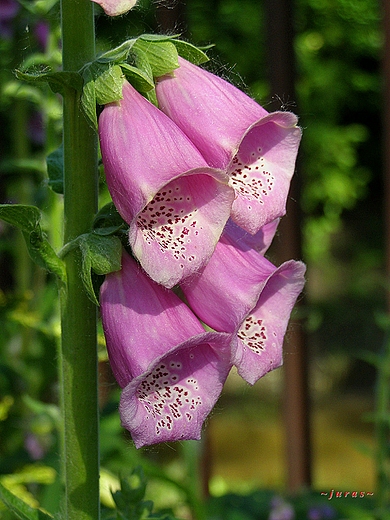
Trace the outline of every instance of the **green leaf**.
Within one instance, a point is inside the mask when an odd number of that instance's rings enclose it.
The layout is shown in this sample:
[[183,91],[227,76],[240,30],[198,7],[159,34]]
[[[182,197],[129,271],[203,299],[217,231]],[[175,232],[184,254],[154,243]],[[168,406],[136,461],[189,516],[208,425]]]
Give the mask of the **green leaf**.
[[26,520],[47,520],[53,518],[52,516],[46,513],[39,509],[35,509],[30,506],[10,491],[0,483],[0,498],[4,503],[19,519]]
[[1,219],[17,227],[23,231],[28,233],[34,231],[39,225],[41,218],[41,213],[39,209],[34,206],[14,204],[0,204],[0,219]]
[[122,90],[124,79],[122,72],[121,67],[117,65],[106,66],[105,69],[100,71],[95,80],[95,86],[96,100],[98,104],[104,105],[108,103],[116,101],[122,98]]
[[28,251],[33,261],[39,266],[55,274],[64,282],[66,282],[66,272],[65,265],[61,259],[57,255],[50,244],[41,231],[40,226],[37,229],[29,233],[23,232]]
[[46,157],[46,161],[48,177],[49,177],[48,185],[55,193],[63,194],[64,190],[63,167],[64,160],[63,151],[63,145],[62,145]]
[[180,56],[193,63],[197,66],[210,60],[207,55],[203,51],[191,44],[185,41],[173,39],[172,42],[175,46]]
[[57,93],[64,94],[65,90],[70,88],[81,92],[83,83],[81,75],[76,72],[68,72],[64,71],[44,73],[33,73],[16,70],[15,74],[19,80],[40,84],[44,83],[48,83],[53,92]]
[[13,204],[2,204],[0,207],[0,218],[5,221],[19,228],[23,233],[29,253],[33,261],[38,265],[57,275],[64,283],[66,279],[66,272],[64,264],[56,254],[42,232],[40,227],[41,213],[37,207],[33,206]]
[[121,266],[122,245],[120,239],[115,236],[102,236],[93,232],[82,235],[79,239],[79,245],[82,255],[82,261],[81,276],[86,290],[91,300],[97,305],[99,304],[95,294],[92,278],[92,271],[99,275],[103,275],[120,270]]
[[149,62],[154,77],[158,77],[171,72],[179,67],[178,58],[178,54],[175,45],[169,41],[147,41],[142,38],[138,38],[132,49],[135,54],[140,51],[145,54]]

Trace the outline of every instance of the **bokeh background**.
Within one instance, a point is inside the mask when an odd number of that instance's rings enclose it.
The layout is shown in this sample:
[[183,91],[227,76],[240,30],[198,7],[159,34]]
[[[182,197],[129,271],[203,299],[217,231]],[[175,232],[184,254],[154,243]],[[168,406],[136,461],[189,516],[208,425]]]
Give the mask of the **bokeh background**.
[[[375,492],[376,482],[374,411],[378,369],[372,361],[385,345],[387,304],[385,200],[386,195],[384,130],[385,96],[385,10],[379,0],[217,0],[139,1],[137,7],[126,16],[110,20],[96,7],[97,47],[103,51],[136,34],[153,32],[179,34],[196,45],[208,48],[208,69],[232,81],[269,110],[292,110],[299,115],[303,138],[287,214],[269,256],[276,264],[287,258],[302,258],[307,264],[307,284],[292,319],[285,341],[285,365],[250,388],[232,372],[221,398],[208,421],[201,445],[171,444],[136,451],[120,427],[117,406],[119,393],[107,363],[101,334],[101,450],[104,482],[116,486],[118,473],[125,473],[140,462],[157,481],[151,481],[149,492],[157,502],[170,507],[183,501],[181,491],[168,480],[178,481],[197,467],[203,492],[219,497],[230,492],[249,493],[260,488],[282,493],[307,487],[319,493],[333,490]],[[54,279],[31,263],[21,235],[10,226],[0,222],[0,479],[34,503],[36,493],[49,512],[59,498],[57,350],[59,338],[58,298]],[[19,66],[58,68],[60,64],[59,6],[54,0],[32,1],[0,0],[0,203],[14,202],[39,205],[45,214],[44,227],[55,249],[61,248],[62,197],[48,188],[45,157],[61,144],[61,100],[46,87],[18,83],[12,71]],[[102,175],[102,201],[108,200]]]

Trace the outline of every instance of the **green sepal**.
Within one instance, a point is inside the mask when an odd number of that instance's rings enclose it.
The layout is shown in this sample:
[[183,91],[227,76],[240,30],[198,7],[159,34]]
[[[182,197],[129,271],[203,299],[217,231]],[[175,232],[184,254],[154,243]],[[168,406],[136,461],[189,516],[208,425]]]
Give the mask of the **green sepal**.
[[139,68],[130,65],[126,63],[122,63],[121,67],[125,75],[128,80],[134,87],[138,92],[145,93],[153,89],[154,89],[155,85],[153,79],[154,78]]
[[178,58],[178,53],[174,44],[170,41],[160,40],[162,41],[153,41],[147,40],[142,36],[140,36],[132,47],[132,52],[136,55],[140,51],[146,56],[152,70],[153,77],[159,77],[172,72],[179,67]]
[[55,192],[59,194],[64,194],[64,162],[63,145],[60,146],[46,157],[47,173],[49,178],[48,183],[49,187]]
[[53,518],[52,516],[39,509],[33,508],[21,499],[15,495],[0,483],[0,498],[8,508],[10,510],[21,520],[48,520]]
[[144,94],[147,99],[153,104],[157,107],[158,107],[158,101],[155,89],[149,91]]
[[117,65],[112,65],[105,68],[105,69],[101,66],[98,74],[95,80],[95,86],[96,100],[98,104],[104,105],[108,103],[116,101],[122,98],[122,88],[124,80],[121,67]]
[[209,60],[208,56],[199,48],[187,42],[182,40],[172,39],[171,41],[175,46],[179,55],[185,59],[196,65],[199,65],[205,63]]
[[119,46],[99,55],[96,60],[85,65],[81,70],[81,74],[83,81],[81,104],[85,115],[94,129],[97,130],[97,117],[96,104],[104,104],[122,99],[122,88],[124,79],[121,69],[117,66],[126,61],[135,40],[127,40]]
[[28,82],[42,84],[47,83],[53,92],[63,95],[67,89],[72,89],[81,92],[83,84],[82,76],[76,72],[63,71],[44,73],[32,73],[16,70],[15,73],[16,77],[20,80]]
[[124,42],[115,48],[105,52],[101,54],[97,57],[96,62],[100,63],[104,63],[113,64],[111,63],[119,64],[127,60],[130,51],[132,47],[136,41],[136,39],[132,39]]
[[[135,62],[136,69],[142,71],[142,73],[148,80],[148,81],[154,88],[142,91],[141,91],[146,98],[156,106],[158,106],[157,98],[155,91],[155,85],[153,75],[153,71],[146,52],[145,52],[139,47],[133,57]],[[135,88],[137,88],[136,84],[132,83]],[[131,82],[131,78],[128,78],[130,82]],[[126,75],[126,69],[125,71]]]
[[146,33],[141,35],[136,39],[139,40],[143,40],[147,42],[159,42],[170,41],[175,38],[179,38],[180,34],[170,35],[152,34]]
[[46,238],[40,226],[41,214],[40,210],[34,206],[11,204],[2,204],[0,207],[0,218],[5,221],[19,228],[22,232],[25,239],[28,251],[33,261],[41,267],[55,274],[64,282],[66,281],[66,271],[65,266],[61,259],[59,258]]
[[83,235],[79,237],[78,242],[82,257],[81,276],[84,286],[90,299],[97,305],[99,305],[94,288],[92,276],[92,271],[98,275],[104,275],[121,269],[122,244],[119,238],[115,236],[106,236],[92,232]]
[[83,72],[83,76],[84,84],[81,97],[81,104],[84,114],[87,118],[93,128],[97,130],[98,123],[97,122],[96,99],[95,83],[93,74],[90,68],[86,68]]
[[120,66],[106,62],[95,61],[84,68],[82,72],[82,76],[84,81],[84,85],[81,98],[81,103],[85,114],[94,128],[97,129],[97,121],[96,104],[104,105],[122,99],[122,89],[124,78]]

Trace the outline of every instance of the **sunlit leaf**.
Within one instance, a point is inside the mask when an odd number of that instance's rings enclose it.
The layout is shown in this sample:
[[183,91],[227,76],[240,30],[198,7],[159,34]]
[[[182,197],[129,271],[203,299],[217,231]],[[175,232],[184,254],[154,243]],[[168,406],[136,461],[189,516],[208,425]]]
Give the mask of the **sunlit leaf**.
[[39,509],[35,509],[30,506],[10,491],[0,483],[0,498],[4,503],[17,517],[22,520],[47,520],[53,518],[52,516],[46,513]]
[[175,45],[169,41],[159,41],[157,42],[149,41],[139,38],[133,46],[132,50],[135,54],[139,50],[145,53],[150,64],[153,73],[153,77],[158,77],[171,72],[179,67],[178,58],[178,54]]
[[58,276],[62,281],[66,281],[66,272],[64,264],[56,254],[43,233],[40,227],[41,213],[39,209],[34,206],[14,204],[2,204],[0,207],[0,219],[1,219],[15,226],[21,230],[25,239],[28,251],[33,261],[39,266],[52,272]]
[[210,61],[208,57],[202,50],[195,46],[187,42],[182,40],[177,40],[175,39],[171,41],[175,46],[177,50],[179,55],[196,65],[199,65],[208,61]]

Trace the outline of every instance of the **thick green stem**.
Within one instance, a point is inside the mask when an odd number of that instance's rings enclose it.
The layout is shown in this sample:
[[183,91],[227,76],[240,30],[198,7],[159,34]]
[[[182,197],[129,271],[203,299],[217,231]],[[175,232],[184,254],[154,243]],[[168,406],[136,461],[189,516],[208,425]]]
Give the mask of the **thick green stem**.
[[[65,258],[68,279],[67,284],[61,291],[62,317],[62,396],[64,419],[65,516],[66,520],[97,520],[99,516],[99,458],[98,413],[96,308],[84,292],[79,273],[79,256],[77,251],[71,251]],[[79,93],[70,88],[64,95],[64,214],[65,221],[64,234],[65,243],[88,231],[97,208],[97,138],[80,109]],[[90,0],[61,0],[62,26],[63,70],[68,71],[78,71],[85,63],[95,58],[93,4]]]

